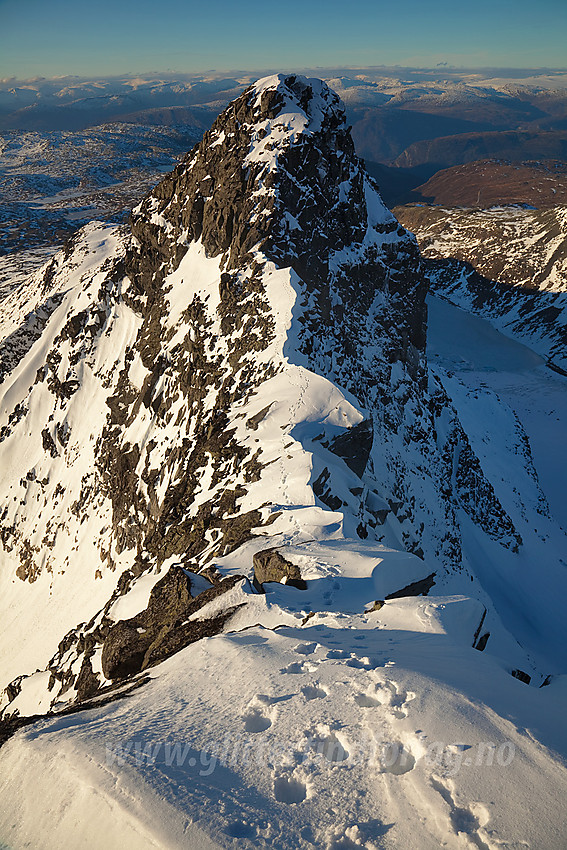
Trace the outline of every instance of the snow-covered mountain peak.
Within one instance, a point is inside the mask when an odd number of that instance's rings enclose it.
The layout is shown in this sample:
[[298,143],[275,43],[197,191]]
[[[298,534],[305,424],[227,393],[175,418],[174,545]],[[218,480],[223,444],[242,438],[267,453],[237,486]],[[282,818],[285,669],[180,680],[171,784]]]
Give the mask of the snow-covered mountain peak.
[[258,249],[280,264],[291,265],[301,275],[327,276],[330,264],[350,260],[353,245],[377,249],[386,241],[395,241],[403,233],[381,200],[355,154],[341,101],[322,81],[279,75],[261,80],[229,105],[199,143],[169,176],[133,212],[133,233],[141,246],[151,241],[158,256],[150,260],[149,278],[158,269],[175,269],[188,244],[199,239],[209,257],[222,255],[222,267],[227,271],[249,261]]
[[[281,75],[261,81],[236,99],[179,165],[134,209],[130,228],[87,227],[43,270],[40,299],[20,312],[29,329],[1,389],[0,460],[7,472],[0,494],[1,549],[0,590],[9,626],[0,635],[8,711],[29,712],[83,700],[153,665],[188,643],[226,628],[298,619],[273,597],[258,601],[248,580],[324,584],[337,568],[357,582],[361,594],[339,604],[355,610],[410,587],[418,593],[468,571],[478,534],[491,558],[512,564],[534,531],[505,486],[488,478],[439,380],[428,373],[425,355],[427,284],[416,243],[383,205],[377,187],[356,156],[339,99],[321,82]],[[526,458],[529,498],[541,526],[547,516],[520,431],[511,424],[509,444]],[[549,672],[510,639],[515,665],[537,676]],[[543,642],[535,626],[527,645],[537,653]],[[38,609],[50,621],[45,630],[32,628]],[[309,602],[317,611],[324,595]]]
[[297,132],[314,132],[326,126],[335,127],[345,124],[345,110],[338,96],[323,80],[297,75],[276,74],[262,78],[255,83],[246,93],[251,104],[255,123],[278,119],[281,124],[293,125]]

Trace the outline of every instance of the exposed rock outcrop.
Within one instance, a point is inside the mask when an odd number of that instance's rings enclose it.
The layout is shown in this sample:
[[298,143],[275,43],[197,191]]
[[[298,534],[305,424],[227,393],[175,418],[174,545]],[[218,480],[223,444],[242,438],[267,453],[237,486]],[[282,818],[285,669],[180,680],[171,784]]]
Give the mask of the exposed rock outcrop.
[[347,465],[358,477],[362,477],[367,465],[371,452],[374,436],[373,422],[368,418],[336,438],[330,444],[329,449],[343,459]]
[[189,619],[200,609],[235,586],[241,577],[231,577],[193,596],[191,592],[191,578],[179,567],[172,567],[164,577],[153,588],[147,608],[135,617],[115,623],[106,636],[102,645],[102,671],[108,680],[121,679],[139,672],[160,661],[187,645],[203,637],[218,633],[233,612],[230,608],[210,618],[199,620]]
[[386,600],[388,600],[413,596],[427,595],[435,583],[435,573],[432,573],[425,578],[409,584],[399,590],[389,594],[386,596]]
[[264,592],[263,586],[264,582],[277,582],[286,584],[303,590],[307,588],[307,584],[301,575],[299,567],[283,557],[275,547],[255,553],[253,557],[254,575],[254,585],[260,592]]

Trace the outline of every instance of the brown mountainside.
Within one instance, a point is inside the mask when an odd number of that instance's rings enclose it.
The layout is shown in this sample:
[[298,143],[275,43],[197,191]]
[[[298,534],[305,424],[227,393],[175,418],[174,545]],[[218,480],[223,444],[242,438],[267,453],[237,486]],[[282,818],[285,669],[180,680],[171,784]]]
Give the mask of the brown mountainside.
[[429,202],[448,206],[483,207],[505,204],[524,204],[537,208],[549,208],[567,203],[567,162],[554,160],[514,162],[490,159],[472,162],[440,171],[413,191]]

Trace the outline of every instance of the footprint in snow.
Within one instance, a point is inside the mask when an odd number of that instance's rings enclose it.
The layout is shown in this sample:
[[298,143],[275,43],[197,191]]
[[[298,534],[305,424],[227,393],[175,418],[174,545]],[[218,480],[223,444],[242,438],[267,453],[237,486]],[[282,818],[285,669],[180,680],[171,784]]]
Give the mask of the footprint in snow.
[[368,657],[358,658],[355,654],[351,654],[350,659],[346,662],[348,667],[359,669],[371,669],[373,665]]
[[251,733],[258,733],[263,732],[270,728],[275,717],[275,710],[268,711],[267,706],[271,705],[271,698],[261,694],[257,694],[249,704],[242,718],[244,722],[245,731]]
[[388,742],[383,745],[380,760],[381,772],[396,775],[402,775],[412,770],[415,766],[416,761],[411,751],[400,742]]
[[288,804],[297,804],[303,802],[307,796],[307,786],[301,779],[291,776],[278,776],[274,782],[274,794],[276,801]]
[[310,746],[313,751],[324,756],[326,760],[332,763],[339,763],[345,761],[349,758],[349,752],[335,734],[336,733],[332,732],[320,734],[310,742]]
[[319,644],[315,642],[311,643],[299,644],[295,647],[294,651],[299,654],[304,655],[310,655],[314,653],[318,648]]
[[345,660],[348,667],[359,669],[370,669],[374,666],[368,657],[359,658],[356,654],[343,649],[332,649],[325,656],[326,660]]
[[390,707],[394,716],[398,719],[405,719],[408,715],[408,711],[407,704],[415,698],[415,694],[411,692],[406,691],[391,680],[386,680],[381,687],[380,683],[376,687],[379,700],[385,705]]
[[260,712],[259,709],[252,709],[249,713],[243,716],[246,732],[255,733],[266,731],[272,724],[271,720]]
[[302,674],[306,672],[313,672],[318,668],[314,665],[309,665],[304,662],[291,662],[287,667],[283,668],[279,671],[283,673],[294,674]]
[[449,817],[452,828],[457,835],[461,833],[465,834],[475,846],[484,850],[489,850],[490,845],[483,840],[480,831],[488,824],[490,817],[488,810],[480,803],[474,802],[466,806],[458,806],[454,796],[454,789],[451,784],[432,775],[430,782],[433,788],[438,792],[449,808]]
[[343,649],[335,649],[329,651],[326,656],[326,658],[331,660],[336,659],[344,659],[349,657],[349,653]]
[[358,706],[365,708],[377,707],[382,704],[374,697],[370,695],[361,693],[356,695],[355,695],[354,699]]
[[228,836],[232,838],[248,838],[252,839],[257,837],[257,831],[254,825],[243,821],[234,821],[226,827],[225,831]]
[[311,700],[316,699],[323,698],[327,696],[327,691],[320,687],[316,685],[306,685],[301,690],[306,700],[310,701]]

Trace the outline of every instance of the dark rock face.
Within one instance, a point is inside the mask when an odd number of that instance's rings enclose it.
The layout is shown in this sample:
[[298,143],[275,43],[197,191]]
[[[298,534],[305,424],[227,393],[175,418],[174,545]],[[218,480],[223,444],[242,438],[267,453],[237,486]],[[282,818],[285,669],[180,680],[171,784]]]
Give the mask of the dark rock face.
[[458,489],[458,496],[462,506],[468,514],[485,532],[489,536],[495,539],[513,551],[517,551],[522,544],[522,539],[515,529],[512,521],[498,500],[491,484],[484,476],[478,459],[474,454],[463,430],[459,429],[455,450],[456,468],[456,481]]
[[152,635],[143,630],[143,626],[137,624],[140,620],[136,619],[132,622],[119,621],[111,630],[103,645],[102,664],[105,677],[113,680],[135,674],[142,669],[145,655],[151,641]]
[[[180,259],[172,248],[173,236],[166,240],[160,227],[148,230],[148,213],[154,196],[158,201],[157,212],[171,222],[177,232],[188,229],[187,242],[202,240],[209,257],[227,253],[227,271],[250,259],[250,251],[257,248],[287,266],[286,257],[299,263],[303,270],[318,261],[318,254],[329,252],[329,236],[339,236],[338,249],[364,235],[366,214],[362,196],[362,170],[356,176],[356,197],[342,201],[338,210],[329,218],[328,213],[339,198],[339,183],[352,177],[351,170],[356,160],[353,143],[345,123],[344,111],[338,97],[325,86],[316,98],[312,88],[300,78],[288,76],[278,90],[266,89],[259,96],[252,86],[225,110],[199,144],[142,204],[133,219],[133,235],[147,246],[149,233],[154,233],[152,267],[159,268],[159,259],[169,264]],[[282,150],[277,170],[265,174],[265,162],[245,163],[252,139],[262,131],[262,123],[276,120],[289,99],[299,103],[307,118],[313,118],[321,96],[327,105],[316,138],[300,135],[294,145]],[[261,207],[274,215],[254,218],[259,201],[253,196],[261,174],[266,196],[260,202]],[[279,219],[286,212],[299,217],[300,228],[289,231]],[[279,231],[273,227],[276,221],[281,227]],[[313,180],[316,175],[324,179]]]
[[164,577],[153,587],[147,609],[129,620],[120,621],[113,625],[104,640],[102,648],[102,666],[105,678],[114,680],[133,675],[165,658],[200,638],[217,634],[235,609],[228,609],[209,619],[188,622],[191,615],[217,597],[232,589],[243,577],[228,578],[193,597],[191,593],[191,579],[180,567],[172,567]]
[[0,343],[0,384],[28,352],[36,341],[41,335],[51,315],[62,302],[63,296],[60,292],[48,297],[46,301],[25,317],[24,323]]
[[486,632],[480,636],[477,642],[472,646],[479,651],[484,651],[490,637],[490,632]]
[[313,481],[312,485],[313,491],[320,501],[332,510],[337,511],[343,506],[343,502],[341,498],[333,494],[331,488],[328,484],[330,477],[330,473],[327,467],[325,467],[319,476]]
[[96,693],[100,686],[100,680],[98,674],[93,673],[91,658],[85,656],[82,663],[80,671],[75,684],[77,695],[77,701],[81,702],[89,698]]
[[347,465],[358,477],[362,477],[369,459],[374,437],[373,423],[371,419],[367,419],[350,429],[344,434],[334,439],[329,447],[330,451],[341,457]]
[[148,617],[159,618],[165,621],[176,617],[187,608],[192,601],[195,594],[191,593],[192,584],[190,576],[182,569],[174,566],[170,568],[166,574],[152,589],[148,605],[146,610]]
[[511,675],[524,683],[529,685],[531,681],[531,676],[523,671],[519,669],[514,669],[511,671]]
[[445,418],[446,426],[437,430],[447,432],[442,440],[438,439],[438,445],[442,453],[446,468],[450,471],[455,481],[450,487],[447,481],[443,483],[445,497],[464,509],[471,519],[490,537],[512,551],[517,552],[522,544],[522,539],[516,530],[513,522],[498,498],[490,481],[485,477],[479,460],[471,448],[468,438],[454,411],[441,384],[437,382],[435,390],[431,394],[430,406],[433,414],[434,423],[440,422],[440,416]]
[[472,647],[483,653],[487,645],[491,633],[487,630],[485,630],[484,625],[487,613],[487,609],[485,608],[482,616],[473,638]]
[[436,573],[432,573],[423,579],[413,582],[399,590],[389,594],[386,597],[387,600],[412,596],[418,596],[420,595],[427,596],[431,588],[435,583],[435,577]]
[[[307,80],[291,76],[281,80],[278,90],[247,90],[225,110],[199,144],[135,211],[131,230],[141,247],[131,254],[126,268],[151,301],[163,275],[178,265],[189,243],[200,238],[209,256],[222,255],[228,280],[232,272],[252,261],[251,249],[260,250],[280,267],[292,267],[314,295],[305,332],[306,351],[312,336],[320,337],[322,328],[333,330],[338,319],[344,330],[334,342],[336,354],[352,355],[349,332],[374,301],[377,290],[383,289],[396,298],[412,303],[412,311],[404,311],[400,328],[388,322],[391,362],[401,359],[416,373],[418,358],[410,354],[409,347],[422,351],[425,344],[425,286],[420,271],[420,259],[415,243],[391,216],[380,224],[383,235],[395,234],[397,238],[390,241],[392,251],[369,249],[363,260],[332,265],[333,255],[348,247],[362,246],[368,226],[365,186],[371,181],[356,156],[342,105],[337,95],[323,84],[316,94]],[[292,144],[282,143],[277,154],[277,168],[270,169],[265,158],[246,159],[253,143],[257,145],[266,124],[277,121],[290,101],[296,111],[298,102],[307,120],[317,125],[312,132],[297,135]],[[169,225],[151,224],[153,212]],[[180,245],[179,234],[187,233]]]
[[284,583],[300,589],[307,589],[307,583],[302,578],[299,568],[284,558],[276,548],[271,548],[255,553],[253,557],[254,573],[254,586],[263,593],[263,582],[273,582]]

